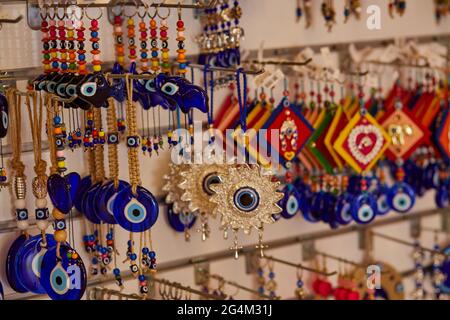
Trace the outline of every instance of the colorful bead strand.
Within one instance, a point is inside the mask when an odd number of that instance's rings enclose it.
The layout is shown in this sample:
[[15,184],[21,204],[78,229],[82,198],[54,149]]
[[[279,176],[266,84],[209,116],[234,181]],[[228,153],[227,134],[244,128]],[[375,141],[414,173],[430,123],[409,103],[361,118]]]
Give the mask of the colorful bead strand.
[[178,43],[178,47],[177,51],[178,55],[177,59],[178,65],[178,74],[182,75],[186,74],[187,70],[187,66],[186,62],[187,62],[185,54],[186,53],[185,46],[185,37],[184,30],[185,32],[184,23],[181,17],[181,11],[179,14],[179,18],[177,22],[177,37],[176,39]]
[[56,22],[53,18],[49,23],[49,37],[50,49],[49,47],[51,66],[51,72],[59,72],[59,63],[58,54],[57,33]]
[[125,63],[125,57],[123,39],[123,32],[122,25],[123,21],[122,17],[119,15],[114,17],[114,31],[115,41],[116,59],[119,64],[119,65],[123,67]]
[[76,28],[77,34],[78,48],[77,52],[78,56],[78,73],[81,75],[85,75],[87,74],[86,63],[86,57],[85,53],[86,53],[84,40],[85,42],[85,33],[84,35],[85,30],[84,25],[82,21],[79,21],[79,24],[77,30]]
[[148,35],[146,25],[146,24],[143,19],[139,24],[140,38],[140,54],[141,68],[142,72],[146,72],[149,70],[148,61],[149,61],[148,56],[147,41]]
[[46,73],[50,73],[51,71],[50,43],[49,34],[49,25],[48,21],[44,20],[43,20],[41,24],[42,40],[41,39],[42,43],[43,51],[42,49],[43,58],[42,62],[44,71]]
[[99,30],[98,25],[98,21],[97,19],[93,19],[92,21],[91,19],[91,26],[89,29],[91,32],[91,36],[90,40],[92,44],[92,48],[91,52],[92,56],[93,71],[96,72],[101,72],[102,69],[101,64],[100,56],[100,52],[99,47],[100,49],[99,40],[100,42],[98,31]]
[[70,73],[76,73],[77,69],[76,60],[75,37],[75,35],[73,23],[70,19],[66,23],[67,41],[68,63],[69,63],[68,68]]
[[152,54],[151,63],[151,70],[155,72],[158,72],[160,68],[160,63],[158,49],[158,42],[157,27],[157,23],[153,16],[150,21],[150,28],[151,50],[151,56]]
[[58,23],[58,32],[60,48],[59,50],[60,56],[60,64],[61,72],[65,74],[68,70],[67,58],[66,37],[66,32],[65,21],[63,20],[59,20]]
[[161,60],[161,69],[163,73],[170,73],[171,69],[170,66],[170,62],[168,42],[169,38],[168,37],[168,30],[167,19],[165,18],[161,20],[160,34],[160,38],[162,43],[161,53],[162,51]]
[[128,55],[130,62],[131,63],[135,62],[137,57],[136,54],[135,35],[135,28],[134,19],[132,18],[128,18],[127,24],[128,32],[128,41],[129,55]]

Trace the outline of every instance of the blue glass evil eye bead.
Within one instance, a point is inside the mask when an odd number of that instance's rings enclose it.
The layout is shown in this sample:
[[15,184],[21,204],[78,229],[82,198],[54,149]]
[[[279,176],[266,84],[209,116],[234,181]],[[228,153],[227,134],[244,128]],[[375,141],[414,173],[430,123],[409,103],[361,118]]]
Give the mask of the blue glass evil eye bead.
[[412,187],[408,183],[401,182],[394,184],[389,191],[388,196],[388,203],[391,208],[397,212],[402,213],[406,213],[410,211],[413,207],[415,203],[415,193]]
[[120,179],[118,185],[116,189],[112,181],[104,185],[99,189],[97,197],[97,216],[106,223],[111,224],[115,224],[117,223],[115,219],[113,210],[114,206],[114,202],[118,193],[119,193],[126,188],[130,187],[129,183],[121,180]]
[[389,188],[383,186],[378,190],[374,194],[377,200],[377,207],[378,215],[386,215],[391,209],[391,208],[388,201]]
[[80,300],[84,294],[87,284],[87,276],[85,266],[78,253],[75,252],[70,246],[63,244],[60,248],[60,262],[57,257],[56,252],[57,248],[56,246],[49,249],[45,254],[42,260],[40,282],[49,297],[53,300]]
[[437,206],[442,209],[448,208],[450,205],[450,198],[448,189],[446,185],[445,184],[441,184],[443,185],[439,186],[436,192],[435,199]]
[[114,216],[118,224],[127,231],[134,232],[142,232],[148,230],[153,226],[157,219],[159,210],[157,201],[149,191],[142,187],[138,186],[135,194],[133,194],[132,187],[128,186],[117,195],[113,206]]
[[101,183],[97,183],[90,187],[86,193],[82,201],[82,211],[84,215],[91,223],[95,224],[99,224],[102,222],[99,218],[96,213],[95,198],[97,191],[101,186]]
[[350,210],[352,201],[353,201],[353,197],[351,194],[345,193],[338,197],[335,207],[335,218],[337,222],[341,225],[346,225],[350,224],[353,220],[353,217]]
[[47,181],[47,185],[48,193],[54,207],[55,207],[64,214],[68,214],[72,208],[73,204],[71,195],[70,190],[70,186],[64,177],[58,174],[54,174],[49,177]]
[[11,288],[16,292],[21,293],[25,293],[29,291],[24,287],[20,281],[18,272],[16,268],[17,262],[18,253],[27,239],[25,235],[21,235],[13,241],[9,249],[6,258],[5,271],[8,283]]
[[181,233],[182,232],[193,227],[196,221],[197,217],[192,213],[186,213],[182,212],[177,214],[173,212],[173,206],[168,204],[167,209],[167,218],[170,226],[176,231]]
[[351,214],[356,223],[363,224],[367,224],[373,221],[377,214],[377,203],[375,197],[371,193],[365,192],[354,198],[351,204]]
[[7,134],[9,125],[9,109],[7,100],[5,96],[1,94],[0,95],[0,139],[4,138]]
[[283,191],[284,197],[280,200],[279,204],[282,209],[281,215],[286,219],[290,219],[294,217],[300,210],[301,205],[300,204],[302,200],[300,193],[297,190],[292,184],[289,184],[284,187]]
[[40,283],[42,260],[48,249],[56,245],[53,235],[49,234],[46,234],[46,247],[42,246],[42,235],[38,235],[30,238],[25,242],[19,251],[16,261],[16,268],[18,275],[18,277],[22,285],[29,291],[36,294],[45,294],[46,292]]
[[72,202],[72,204],[76,196],[78,188],[80,184],[81,180],[81,178],[79,174],[75,172],[71,172],[65,176],[65,179],[69,188],[70,195]]
[[82,201],[84,198],[87,191],[91,186],[92,185],[92,181],[90,176],[87,176],[82,179],[81,180],[77,189],[74,199],[74,205],[76,209],[80,212],[83,212],[82,205]]

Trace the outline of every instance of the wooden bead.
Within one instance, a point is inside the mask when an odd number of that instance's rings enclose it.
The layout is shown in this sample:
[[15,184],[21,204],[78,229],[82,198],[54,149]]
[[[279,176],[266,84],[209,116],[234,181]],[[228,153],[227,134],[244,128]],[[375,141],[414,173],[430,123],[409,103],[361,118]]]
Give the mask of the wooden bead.
[[65,242],[67,239],[67,234],[65,230],[57,230],[56,232],[55,230],[54,237],[56,242]]
[[52,211],[52,215],[55,220],[60,220],[65,219],[65,215],[60,211],[58,209],[54,208]]

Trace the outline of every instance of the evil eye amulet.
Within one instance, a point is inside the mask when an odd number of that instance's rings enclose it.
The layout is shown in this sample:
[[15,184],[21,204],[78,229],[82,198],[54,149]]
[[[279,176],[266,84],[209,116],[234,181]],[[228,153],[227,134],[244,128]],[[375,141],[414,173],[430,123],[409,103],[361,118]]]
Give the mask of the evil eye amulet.
[[187,213],[181,212],[177,214],[173,212],[173,206],[168,204],[167,209],[167,218],[170,226],[177,232],[183,232],[187,229],[191,229],[194,225],[196,221],[197,218],[193,213],[189,212]]
[[88,191],[92,184],[92,180],[90,176],[87,176],[82,179],[81,180],[77,189],[74,199],[74,205],[76,209],[80,212],[82,212],[82,201],[84,198],[87,191]]
[[286,185],[283,191],[284,195],[283,199],[279,202],[280,207],[282,208],[282,212],[281,215],[286,219],[290,219],[294,217],[300,210],[300,204],[302,200],[300,194],[297,190],[293,185]]
[[0,139],[4,138],[7,134],[9,124],[9,120],[8,105],[6,98],[1,93],[0,96]]
[[82,201],[82,211],[81,211],[84,215],[91,223],[95,224],[99,224],[102,222],[101,221],[97,215],[95,201],[96,203],[96,195],[98,190],[101,186],[101,182],[91,186],[85,194],[85,195]]
[[54,206],[60,211],[65,214],[69,213],[73,206],[70,189],[70,185],[65,178],[58,174],[53,174],[48,178],[47,183],[47,187],[49,196]]
[[388,197],[388,203],[391,208],[397,212],[402,213],[406,213],[410,211],[413,207],[415,203],[415,193],[413,189],[410,185],[402,182],[396,184],[389,190]]
[[48,248],[54,247],[56,243],[52,234],[46,234],[46,247],[42,246],[42,235],[37,235],[28,239],[23,245],[21,249],[19,250],[16,262],[16,268],[21,284],[29,291],[36,294],[45,294],[46,292],[40,282],[42,260]]
[[97,199],[96,203],[97,207],[97,215],[100,219],[106,223],[111,224],[115,224],[117,223],[115,219],[114,214],[113,207],[114,209],[114,204],[117,194],[126,188],[130,187],[129,183],[125,181],[119,180],[117,190],[112,181],[102,186],[97,193]]
[[389,193],[389,189],[385,187],[381,187],[380,190],[375,193],[374,194],[377,200],[377,207],[378,215],[382,216],[388,214],[391,209],[388,200]]
[[352,201],[353,201],[353,196],[350,194],[346,193],[339,196],[336,202],[335,209],[335,218],[337,222],[341,225],[347,225],[353,221],[353,217],[350,210]]
[[85,77],[82,83],[77,86],[77,94],[80,98],[86,102],[98,108],[107,106],[107,99],[112,95],[112,89],[105,77],[102,73],[95,73]]
[[360,224],[367,224],[373,221],[377,214],[377,203],[375,197],[370,193],[365,192],[355,197],[352,201],[350,211],[352,216],[355,221]]
[[49,297],[53,300],[80,300],[84,294],[87,284],[87,279],[86,270],[83,262],[80,257],[70,246],[63,244],[60,248],[60,253],[61,259],[59,262],[57,257],[56,246],[49,249],[45,254],[42,260],[40,282]]
[[21,293],[25,293],[29,291],[24,287],[20,281],[19,275],[16,268],[17,262],[18,253],[27,239],[26,239],[25,235],[21,235],[13,241],[10,247],[7,255],[6,260],[5,270],[8,283],[11,288],[16,292]]
[[443,185],[439,186],[436,192],[435,199],[437,206],[442,209],[448,208],[450,205],[450,198],[448,189],[446,185],[445,184],[441,184]]
[[153,226],[157,219],[159,210],[157,201],[149,191],[142,187],[138,186],[135,194],[133,194],[132,187],[128,186],[117,195],[113,206],[114,216],[118,224],[127,231],[134,232],[143,232],[150,229]]

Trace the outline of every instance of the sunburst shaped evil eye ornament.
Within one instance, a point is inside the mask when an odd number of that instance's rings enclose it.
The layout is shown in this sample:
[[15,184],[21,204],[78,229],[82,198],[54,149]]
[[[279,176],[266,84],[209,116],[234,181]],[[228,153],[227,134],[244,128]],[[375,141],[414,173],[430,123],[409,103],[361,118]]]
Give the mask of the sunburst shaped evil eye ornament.
[[227,165],[213,164],[209,164],[207,165],[195,165],[189,166],[189,169],[180,173],[183,181],[178,186],[185,192],[181,197],[182,201],[188,202],[188,208],[190,212],[198,212],[203,215],[208,215],[213,214],[216,206],[216,203],[210,201],[211,196],[215,194],[211,187],[222,182],[220,176],[226,174],[227,170]]
[[270,175],[264,175],[257,165],[240,165],[236,166],[227,166],[226,172],[220,175],[221,183],[210,186],[215,193],[211,196],[210,201],[216,204],[214,214],[221,216],[221,222],[223,227],[235,230],[243,229],[248,234],[254,228],[260,230],[264,224],[270,224],[274,222],[272,215],[280,214],[282,210],[277,203],[284,197],[283,193],[277,192],[280,182],[273,182]]
[[185,164],[175,165],[177,164],[169,163],[169,173],[164,176],[165,183],[162,189],[167,193],[165,200],[167,204],[172,204],[172,211],[175,213],[186,212],[190,212],[188,207],[189,203],[181,200],[184,190],[179,187],[179,184],[183,182],[183,178],[180,173],[189,169],[189,165]]

